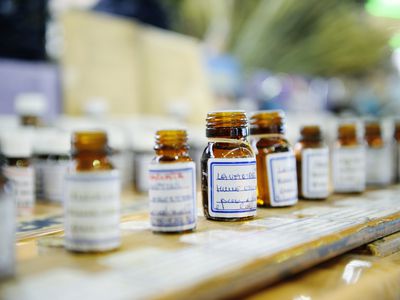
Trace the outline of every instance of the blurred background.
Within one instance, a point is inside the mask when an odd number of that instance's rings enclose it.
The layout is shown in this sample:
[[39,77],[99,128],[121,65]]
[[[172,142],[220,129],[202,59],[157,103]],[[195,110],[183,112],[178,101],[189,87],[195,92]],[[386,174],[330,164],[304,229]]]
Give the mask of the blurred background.
[[337,116],[362,116],[392,118],[400,114],[400,0],[247,0],[37,0],[33,1],[11,0],[0,0],[0,126],[7,129],[17,126],[16,114],[21,110],[15,105],[16,98],[39,99],[45,104],[33,109],[41,115],[44,125],[72,131],[78,128],[106,126],[108,131],[112,132],[116,147],[133,147],[138,152],[152,151],[154,130],[163,127],[187,126],[193,146],[204,144],[204,119],[208,111],[219,109],[243,109],[250,112],[261,109],[284,109],[288,115],[288,134],[293,140],[298,132],[298,124],[310,122],[323,124]]

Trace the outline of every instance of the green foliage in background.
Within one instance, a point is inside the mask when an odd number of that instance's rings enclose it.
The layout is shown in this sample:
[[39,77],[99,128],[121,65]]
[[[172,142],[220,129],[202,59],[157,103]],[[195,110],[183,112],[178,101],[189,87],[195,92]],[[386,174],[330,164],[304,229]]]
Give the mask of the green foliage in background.
[[235,55],[242,62],[246,69],[264,68],[277,72],[282,72],[329,76],[334,75],[347,75],[362,74],[374,69],[388,56],[388,34],[373,22],[373,18],[366,13],[363,6],[359,1],[328,0],[175,0],[170,0],[178,11],[175,25],[178,31],[207,40],[211,36],[210,42],[216,44]]

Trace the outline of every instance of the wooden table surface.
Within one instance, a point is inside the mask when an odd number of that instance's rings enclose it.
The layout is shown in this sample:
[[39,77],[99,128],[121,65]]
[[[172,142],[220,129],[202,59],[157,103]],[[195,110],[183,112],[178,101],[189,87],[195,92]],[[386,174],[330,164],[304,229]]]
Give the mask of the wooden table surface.
[[[350,268],[371,288],[368,282],[373,276],[375,268],[391,269],[385,275],[397,278],[399,258],[397,254],[384,258],[355,254],[348,254],[298,275],[293,275],[372,241],[400,230],[400,186],[394,186],[389,189],[367,192],[360,196],[332,197],[327,201],[301,201],[296,207],[279,209],[259,209],[257,219],[245,222],[213,222],[205,220],[199,210],[199,222],[196,232],[185,234],[153,234],[149,228],[145,197],[138,197],[128,193],[124,195],[124,205],[122,221],[123,243],[121,249],[107,254],[79,254],[67,252],[63,247],[62,212],[60,206],[38,205],[34,221],[25,218],[21,223],[17,246],[18,264],[16,278],[0,284],[0,299],[72,299],[76,298],[97,299],[205,299],[248,297],[252,299],[293,299],[298,296],[328,298],[335,293],[324,294],[324,290],[334,290],[339,286],[346,287],[350,296],[352,284],[343,279],[345,271]],[[258,295],[248,296],[256,291]],[[361,276],[362,272],[371,275]]]

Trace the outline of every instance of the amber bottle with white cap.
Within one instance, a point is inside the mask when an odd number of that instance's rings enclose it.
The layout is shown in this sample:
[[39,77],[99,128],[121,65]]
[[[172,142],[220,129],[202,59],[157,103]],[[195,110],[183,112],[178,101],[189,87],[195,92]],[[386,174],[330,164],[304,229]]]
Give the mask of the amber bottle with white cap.
[[255,155],[250,145],[247,140],[248,132],[248,122],[247,117],[244,111],[218,111],[208,113],[207,117],[206,134],[208,141],[208,145],[204,151],[201,162],[201,179],[204,213],[207,219],[226,221],[231,221],[251,219],[256,215],[257,203],[257,177]]
[[109,150],[107,142],[107,134],[103,131],[86,131],[82,132],[74,132],[72,139],[72,151],[73,161],[66,177],[65,187],[64,210],[65,246],[68,250],[82,252],[100,252],[112,250],[118,248],[121,242],[120,231],[120,181],[118,171],[114,169],[108,158]]
[[19,216],[20,215],[29,215],[33,213],[35,202],[35,178],[34,169],[31,165],[31,158],[32,152],[31,139],[30,135],[25,134],[21,132],[14,132],[16,133],[8,134],[2,138],[1,150],[6,159],[6,163],[4,167],[4,175],[10,180]]
[[47,107],[46,99],[43,94],[39,93],[35,93],[22,93],[18,95],[15,100],[15,105],[14,103],[16,113],[19,115],[20,121],[21,126],[32,126],[37,127],[43,125],[42,118],[46,111]]

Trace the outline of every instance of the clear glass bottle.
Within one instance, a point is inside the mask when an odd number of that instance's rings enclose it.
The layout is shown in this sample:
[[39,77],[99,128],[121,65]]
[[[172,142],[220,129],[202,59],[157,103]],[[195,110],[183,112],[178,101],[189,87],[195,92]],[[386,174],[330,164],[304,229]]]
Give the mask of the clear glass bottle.
[[196,176],[195,165],[189,155],[189,149],[187,141],[187,134],[185,130],[159,130],[156,134],[155,156],[149,168],[149,178],[150,186],[149,190],[150,206],[150,219],[153,232],[183,232],[195,229],[197,216],[196,209]]
[[298,201],[296,166],[295,156],[289,143],[284,137],[285,131],[285,117],[284,112],[280,110],[274,111],[260,111],[253,114],[250,119],[250,129],[252,145],[256,153],[257,162],[258,198],[258,205],[262,207],[269,207],[288,206],[295,205]]
[[73,161],[66,177],[65,188],[64,210],[65,236],[65,246],[68,250],[82,252],[100,252],[112,250],[118,248],[121,242],[120,231],[120,181],[118,171],[114,169],[108,158],[109,150],[107,144],[107,136],[105,132],[101,131],[74,132],[72,139],[72,153]]
[[201,181],[203,206],[205,217],[212,220],[227,221],[234,221],[251,219],[256,215],[257,203],[257,198],[256,191],[257,187],[255,154],[247,140],[248,130],[248,123],[246,115],[244,111],[219,111],[207,113],[206,135],[208,139],[208,144],[203,153],[201,163]]
[[366,151],[366,184],[372,186],[385,186],[390,184],[392,175],[392,163],[391,158],[392,158],[389,145],[385,143],[382,137],[380,121],[375,120],[366,121],[364,127],[364,138],[367,146]]
[[32,146],[30,137],[21,132],[17,132],[6,135],[2,140],[2,152],[5,157],[4,175],[10,180],[16,203],[17,211],[20,216],[30,215],[33,213],[35,204],[35,176],[34,169],[31,164]]
[[16,223],[15,202],[12,196],[10,182],[8,182],[6,178],[0,170],[0,241],[0,280],[8,278],[15,274],[15,267],[16,263],[15,254],[15,229]]
[[323,141],[320,126],[305,126],[301,128],[301,138],[295,145],[294,150],[296,158],[299,196],[305,199],[326,199],[329,195],[329,150],[327,146]]
[[332,150],[332,174],[334,191],[340,193],[359,193],[364,191],[366,185],[365,160],[366,162],[365,145],[359,139],[357,135],[357,123],[344,121],[338,127],[337,139]]

